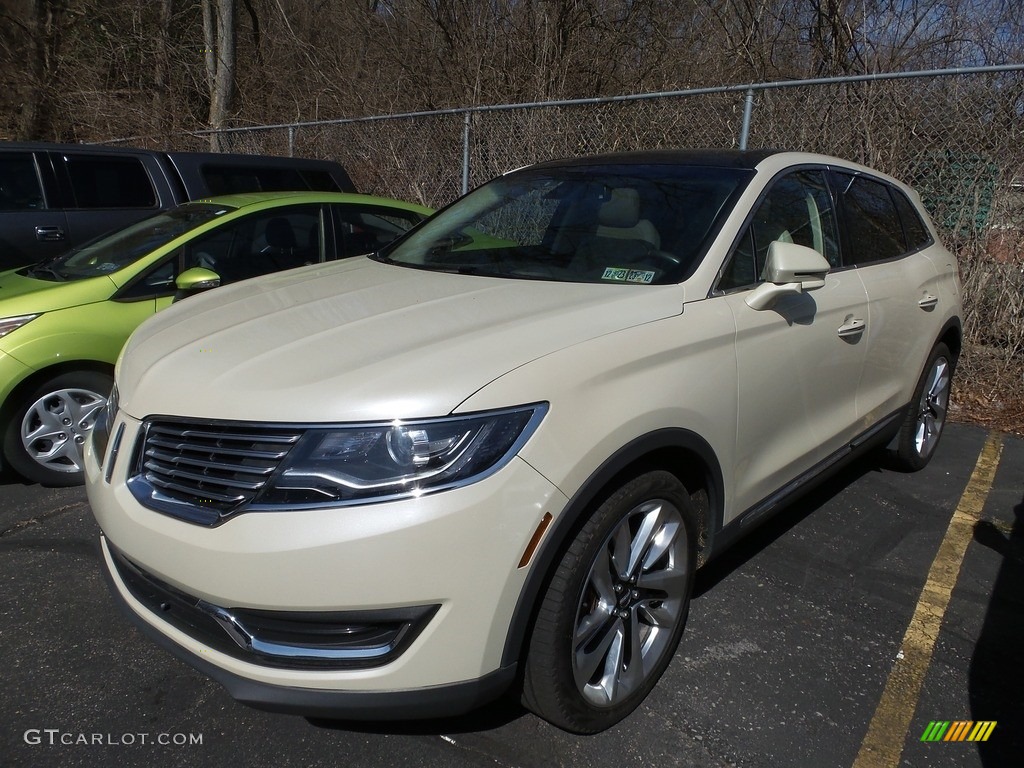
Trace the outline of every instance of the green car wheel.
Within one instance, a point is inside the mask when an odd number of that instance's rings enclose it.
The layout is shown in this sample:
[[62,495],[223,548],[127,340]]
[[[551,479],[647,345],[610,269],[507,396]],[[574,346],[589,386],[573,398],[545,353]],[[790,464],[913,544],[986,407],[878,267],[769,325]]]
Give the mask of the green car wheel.
[[4,436],[4,455],[6,460],[19,474],[32,481],[51,486],[71,486],[83,483],[83,457],[85,442],[114,383],[109,375],[93,371],[63,373],[30,391],[7,424]]

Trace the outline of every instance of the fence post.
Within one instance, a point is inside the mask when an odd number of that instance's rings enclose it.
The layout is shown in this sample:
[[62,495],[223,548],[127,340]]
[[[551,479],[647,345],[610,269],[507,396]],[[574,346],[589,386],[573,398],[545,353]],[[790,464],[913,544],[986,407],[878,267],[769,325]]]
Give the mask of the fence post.
[[753,88],[749,88],[746,93],[741,133],[739,140],[739,150],[746,150],[748,141],[751,117],[753,106],[754,92]]
[[461,194],[465,195],[468,191],[470,164],[470,148],[471,126],[471,113],[467,110],[464,114],[463,137],[463,154],[462,183]]
[[290,125],[287,130],[288,140],[288,157],[294,157],[295,125]]

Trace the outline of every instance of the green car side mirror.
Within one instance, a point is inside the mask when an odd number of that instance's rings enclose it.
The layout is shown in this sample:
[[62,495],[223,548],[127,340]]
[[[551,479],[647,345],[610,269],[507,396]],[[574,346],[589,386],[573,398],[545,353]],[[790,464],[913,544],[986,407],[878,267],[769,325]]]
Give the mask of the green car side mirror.
[[176,291],[174,302],[191,295],[220,286],[221,278],[216,272],[202,267],[193,267],[181,273],[175,281]]

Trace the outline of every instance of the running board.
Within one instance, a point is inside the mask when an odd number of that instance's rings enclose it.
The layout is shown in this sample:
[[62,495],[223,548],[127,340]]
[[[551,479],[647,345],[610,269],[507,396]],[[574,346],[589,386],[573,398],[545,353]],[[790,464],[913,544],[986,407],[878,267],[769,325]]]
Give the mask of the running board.
[[849,458],[864,446],[868,444],[894,422],[902,418],[905,409],[900,409],[881,420],[837,451],[744,512],[736,520],[740,529],[745,529],[782,505],[786,500],[814,482],[817,478],[838,464]]

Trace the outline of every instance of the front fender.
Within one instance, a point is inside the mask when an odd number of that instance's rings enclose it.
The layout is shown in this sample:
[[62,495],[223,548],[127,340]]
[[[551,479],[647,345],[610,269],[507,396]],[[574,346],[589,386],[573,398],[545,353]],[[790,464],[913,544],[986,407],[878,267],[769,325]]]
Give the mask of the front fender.
[[[722,528],[724,485],[721,467],[710,445],[696,433],[684,429],[666,428],[647,434],[632,441],[608,459],[583,483],[554,522],[537,551],[529,574],[520,593],[508,631],[501,666],[514,664],[519,658],[541,596],[560,557],[586,519],[589,512],[632,473],[656,467],[671,471],[683,477],[697,473],[707,495],[707,501],[702,512],[705,519],[694,521],[702,530],[702,553],[711,552],[715,532]],[[672,459],[679,456],[696,457],[700,465],[674,466]]]

